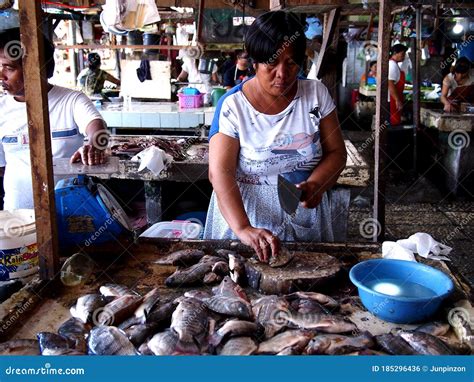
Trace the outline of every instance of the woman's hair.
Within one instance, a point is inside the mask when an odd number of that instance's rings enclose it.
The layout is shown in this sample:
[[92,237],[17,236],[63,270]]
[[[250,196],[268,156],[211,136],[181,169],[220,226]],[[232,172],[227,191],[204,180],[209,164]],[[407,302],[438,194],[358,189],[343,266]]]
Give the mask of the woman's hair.
[[460,57],[459,60],[458,58],[454,67],[454,72],[457,73],[463,74],[467,73],[470,69],[471,65],[471,62],[465,57]]
[[255,63],[269,63],[276,60],[281,53],[282,49],[291,46],[292,50],[293,59],[298,65],[302,65],[305,58],[306,42],[306,38],[304,32],[304,25],[296,14],[282,11],[272,11],[261,15],[255,20],[246,32],[245,41],[245,47],[250,56]]
[[390,56],[392,56],[395,54],[402,52],[406,52],[408,49],[405,45],[401,44],[396,44],[392,46],[390,50]]
[[[19,60],[22,65],[22,59],[24,52],[24,48],[20,41],[20,28],[12,28],[0,32],[0,49],[4,51],[4,54],[9,56],[13,60]],[[54,73],[55,64],[54,59],[54,46],[50,40],[43,34],[44,53],[45,57],[46,68],[47,78],[51,78]]]

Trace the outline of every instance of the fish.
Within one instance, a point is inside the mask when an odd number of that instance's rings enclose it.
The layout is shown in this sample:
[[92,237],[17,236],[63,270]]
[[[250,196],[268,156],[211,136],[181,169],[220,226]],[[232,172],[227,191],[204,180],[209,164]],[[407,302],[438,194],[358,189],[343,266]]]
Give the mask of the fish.
[[118,325],[117,324],[117,328],[124,331],[132,326],[146,323],[146,318],[144,317],[138,317],[132,316],[130,317]]
[[184,266],[184,267],[193,265],[199,262],[206,254],[201,250],[195,249],[185,249],[183,250],[179,250],[172,253],[166,256],[155,261],[155,264],[164,265]]
[[149,343],[144,343],[139,347],[138,351],[140,355],[154,355],[154,353],[149,349],[148,344]]
[[314,355],[315,354],[341,355],[371,347],[374,345],[374,338],[367,332],[366,332],[354,337],[337,334],[320,334],[315,336],[308,344],[306,348],[306,354]]
[[28,339],[17,339],[15,340],[11,340],[1,343],[0,344],[0,355],[4,356],[13,355],[40,355],[41,353],[38,340]]
[[213,272],[209,272],[204,276],[203,283],[207,285],[212,284],[214,284],[220,281],[221,281],[221,276],[220,276]]
[[402,331],[398,334],[419,354],[424,355],[451,355],[455,353],[441,340],[436,337],[429,334],[423,332],[413,331]]
[[157,324],[139,324],[137,325],[133,325],[124,331],[127,337],[134,346],[138,348],[142,344],[146,341],[146,339],[156,332]]
[[291,307],[300,314],[327,314],[328,316],[332,312],[319,303],[313,300],[302,299],[300,300],[296,300],[291,302]]
[[212,272],[218,275],[223,277],[229,274],[229,266],[227,262],[223,261],[219,261],[215,263],[212,268]]
[[169,327],[171,320],[172,315],[176,308],[178,303],[174,301],[169,301],[162,304],[155,306],[150,313],[146,316],[146,324],[156,324],[158,328],[165,327]]
[[413,355],[418,353],[409,345],[409,343],[399,336],[391,333],[384,334],[375,336],[376,343],[380,345],[378,346],[386,352],[393,355]]
[[217,261],[213,262],[210,259],[205,261],[201,261],[194,265],[188,268],[176,270],[173,274],[168,277],[165,281],[166,286],[171,287],[180,287],[194,285],[202,283],[204,277],[207,273],[211,272],[213,266]]
[[220,351],[218,355],[237,355],[241,356],[246,355],[252,355],[257,351],[258,347],[256,343],[252,338],[248,337],[236,337],[228,340],[224,345]]
[[171,355],[175,352],[176,348],[179,338],[176,332],[172,330],[167,330],[163,332],[155,334],[148,342],[147,345],[150,351],[155,355]]
[[128,287],[123,285],[109,283],[104,285],[99,288],[99,292],[104,296],[109,297],[109,296],[114,297],[121,297],[127,295],[137,295],[137,293],[133,291],[129,288]]
[[301,330],[287,330],[259,344],[257,354],[275,354],[279,353],[285,349],[289,347],[296,349],[304,349],[307,345],[309,341],[313,338],[314,334],[313,332]]
[[270,267],[275,268],[281,267],[285,266],[291,262],[295,256],[295,252],[293,251],[289,251],[286,247],[282,247],[277,257],[272,256],[269,261],[269,263]]
[[209,319],[207,309],[203,302],[192,298],[179,298],[179,303],[172,315],[170,328],[176,332],[180,341],[191,343],[195,342],[201,344],[202,337],[207,334],[208,326],[208,321]]
[[124,321],[128,317],[136,310],[143,300],[143,298],[139,296],[135,295],[124,295],[114,300],[105,306],[103,308],[101,312],[97,314],[96,325],[117,325]]
[[301,314],[297,312],[291,312],[285,317],[288,322],[287,327],[296,327],[302,329],[312,329],[327,333],[342,333],[355,331],[358,328],[355,324],[346,320],[342,316],[322,314]]
[[249,300],[247,295],[241,286],[236,283],[227,275],[218,286],[212,289],[212,293],[217,296],[231,297],[240,298],[248,302]]
[[279,356],[296,355],[298,355],[302,353],[296,348],[291,346],[284,349],[275,355]]
[[436,322],[432,322],[422,325],[415,329],[416,331],[421,332],[427,333],[434,336],[444,336],[450,330],[450,326],[448,323],[444,323],[439,321],[434,321]]
[[240,320],[236,319],[232,319],[227,321],[215,332],[210,336],[209,343],[214,346],[218,346],[221,342],[228,338],[233,337],[237,337],[241,336],[248,337],[253,337],[259,334],[259,328],[257,324],[253,322]]
[[91,355],[134,355],[138,354],[134,346],[126,336],[124,332],[113,326],[96,326],[91,331],[88,338],[88,353]]
[[88,334],[89,330],[89,326],[84,324],[80,319],[73,317],[63,323],[58,329],[58,334],[64,338],[65,338],[72,344],[72,348],[80,352],[86,353],[87,349],[86,335]]
[[46,332],[38,332],[37,335],[40,351],[43,356],[46,351],[50,355],[59,355],[58,353],[64,352],[66,350],[70,350],[71,346],[69,341],[65,338],[60,335],[54,333]]
[[217,295],[210,298],[204,300],[206,307],[214,312],[225,315],[243,319],[245,320],[249,320],[253,318],[252,309],[250,303],[241,298],[237,297],[229,297],[221,295]]
[[99,294],[88,294],[78,298],[75,306],[71,307],[70,312],[72,316],[78,318],[84,323],[91,322],[93,314],[98,312],[97,311],[101,308],[116,298],[111,296],[105,297]]
[[268,339],[272,337],[286,326],[288,322],[286,318],[289,314],[289,304],[286,299],[275,295],[271,295],[267,296],[264,296],[252,301],[252,309],[256,322],[264,327],[264,338]]
[[191,291],[187,291],[184,293],[184,297],[194,298],[202,301],[203,300],[212,297],[212,296],[209,292],[202,290],[189,290]]
[[228,254],[228,259],[230,275],[231,279],[236,283],[240,285],[247,285],[247,276],[245,268],[245,259],[241,256],[234,252]]
[[142,302],[135,311],[134,314],[135,317],[146,317],[147,314],[152,310],[154,306],[158,304],[160,300],[160,294],[158,290],[158,288],[154,288],[145,295]]
[[290,301],[296,299],[303,300],[307,300],[314,301],[328,309],[332,311],[339,309],[339,303],[333,298],[324,294],[319,293],[315,292],[305,292],[299,291],[286,295],[285,298]]
[[215,255],[221,258],[225,261],[229,261],[231,255],[232,256],[238,256],[242,258],[243,260],[243,257],[242,256],[237,254],[235,251],[231,250],[224,249],[220,249],[214,252],[217,254]]
[[43,356],[78,356],[87,355],[85,352],[79,351],[75,349],[45,349],[42,353]]

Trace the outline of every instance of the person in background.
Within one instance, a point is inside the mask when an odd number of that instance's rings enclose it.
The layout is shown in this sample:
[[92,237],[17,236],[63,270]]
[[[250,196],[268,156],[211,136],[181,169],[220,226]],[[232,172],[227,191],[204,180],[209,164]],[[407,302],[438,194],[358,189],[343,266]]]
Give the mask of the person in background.
[[389,102],[390,104],[390,125],[400,125],[403,107],[404,99],[403,93],[405,84],[405,73],[400,68],[398,64],[404,61],[408,48],[402,44],[395,44],[391,49],[390,55],[388,77]]
[[468,86],[474,84],[474,78],[470,72],[471,64],[469,60],[465,57],[460,57],[456,62],[454,68],[454,72],[447,74],[443,80],[442,87],[441,97],[440,99],[444,106],[444,111],[448,112],[452,112],[457,110],[457,105],[453,104],[448,97],[451,95],[452,91],[458,87],[464,86]]
[[[277,11],[266,13],[258,17],[248,29],[245,40],[246,50],[254,62],[255,76],[234,87],[221,98],[216,109],[209,136],[209,178],[214,188],[209,207],[204,235],[206,239],[239,239],[245,244],[253,248],[261,261],[268,261],[270,256],[277,257],[280,250],[280,241],[334,241],[331,211],[327,191],[334,185],[346,163],[346,151],[336,112],[336,107],[327,89],[321,82],[297,78],[305,58],[306,38],[298,15],[289,12]],[[302,191],[301,202],[296,211],[289,220],[279,203],[277,185],[280,174]]]
[[231,67],[224,73],[223,84],[226,88],[228,90],[241,83],[247,79],[254,75],[252,68],[249,62],[249,57],[246,51],[241,51],[237,53],[237,60],[236,64]]
[[371,61],[369,65],[369,69],[368,73],[366,73],[362,74],[360,81],[360,87],[362,87],[366,85],[374,85],[376,84],[377,66],[377,61]]
[[[0,79],[7,95],[0,98],[0,142],[0,148],[4,156],[0,165],[6,167],[4,181],[5,196],[4,201],[4,209],[34,208],[33,198],[28,126],[22,62],[23,50],[20,45],[20,28],[13,28],[0,33],[0,60],[1,72]],[[87,96],[80,92],[48,84],[48,101],[51,135],[51,146],[53,162],[59,158],[70,158],[71,162],[81,161],[86,165],[95,165],[105,163],[105,149],[108,135],[105,124],[101,116]],[[52,77],[54,70],[54,45],[44,36],[44,44],[47,78]],[[88,142],[83,138],[88,137]]]
[[88,67],[82,70],[78,76],[77,81],[79,86],[83,92],[89,96],[96,94],[100,94],[104,87],[105,81],[108,81],[120,87],[120,80],[119,80],[110,74],[105,71],[100,69],[101,65],[101,59],[98,53],[89,53],[88,58]]

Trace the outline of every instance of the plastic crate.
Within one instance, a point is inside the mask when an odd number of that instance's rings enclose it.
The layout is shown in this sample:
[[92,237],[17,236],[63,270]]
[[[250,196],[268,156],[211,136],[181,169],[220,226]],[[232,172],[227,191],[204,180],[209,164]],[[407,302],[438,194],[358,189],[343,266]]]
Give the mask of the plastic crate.
[[185,109],[194,108],[198,108],[203,106],[203,98],[204,94],[194,95],[187,95],[180,93],[178,93],[179,101],[179,107]]

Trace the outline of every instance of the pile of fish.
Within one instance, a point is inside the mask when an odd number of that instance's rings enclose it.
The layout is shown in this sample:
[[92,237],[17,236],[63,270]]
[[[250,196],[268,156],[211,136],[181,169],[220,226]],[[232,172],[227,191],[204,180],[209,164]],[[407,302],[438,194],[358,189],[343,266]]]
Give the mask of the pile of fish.
[[243,259],[230,251],[219,250],[212,257],[194,249],[172,253],[158,263],[178,265],[178,270],[165,281],[168,286],[179,286],[215,282],[220,281],[215,287],[187,290],[176,299],[164,299],[157,287],[143,296],[124,286],[112,284],[102,285],[97,293],[81,296],[70,309],[71,317],[60,326],[57,333],[39,332],[36,340],[13,340],[0,344],[0,355],[24,355],[28,354],[57,355],[194,355],[198,354],[235,355],[272,354],[280,355],[347,354],[391,354],[398,355],[421,354],[441,355],[465,353],[466,349],[449,345],[444,336],[450,329],[450,325],[436,322],[424,325],[412,331],[402,330],[376,336],[360,331],[355,324],[348,319],[348,311],[335,298],[316,292],[297,292],[281,296],[256,294],[253,290],[250,297],[242,287],[234,281],[240,279]]

